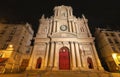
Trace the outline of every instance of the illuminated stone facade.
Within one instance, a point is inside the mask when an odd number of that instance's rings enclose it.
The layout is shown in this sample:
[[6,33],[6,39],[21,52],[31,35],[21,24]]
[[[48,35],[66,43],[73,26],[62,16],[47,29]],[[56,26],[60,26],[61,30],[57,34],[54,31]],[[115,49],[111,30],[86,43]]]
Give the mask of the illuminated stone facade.
[[[0,70],[2,72],[16,72],[21,71],[26,69],[24,68],[26,68],[29,61],[29,60],[31,53],[32,49],[31,45],[31,41],[33,37],[33,31],[30,24],[26,23],[27,24],[2,24],[1,22],[0,27],[0,69],[4,69],[5,70]],[[12,46],[12,50],[8,47],[11,46]],[[8,59],[6,61],[2,60],[4,59]]]
[[[97,49],[98,47],[98,52],[100,55],[102,63],[106,70],[111,71],[117,71],[119,67],[119,70],[120,68],[119,64],[120,66],[120,60],[117,61],[113,59],[116,59],[114,58],[113,58],[112,54],[116,53],[116,58],[118,59],[120,59],[119,55],[120,51],[120,32],[118,31],[109,30],[109,29],[96,28],[95,34]],[[104,66],[108,65],[107,66],[107,67]]]
[[73,11],[71,7],[62,5],[63,6],[56,6],[54,9],[54,16],[49,17],[51,18],[46,18],[45,19],[44,14],[41,18],[39,22],[40,22],[37,34],[36,35],[33,49],[33,53],[32,53],[28,68],[26,69],[29,70],[36,70],[34,69],[43,70],[103,70],[103,69],[99,60],[94,43],[94,39],[91,34],[88,25],[88,20],[82,14],[82,18],[77,18],[73,15]]
[[28,47],[31,43],[31,39],[33,38],[33,31],[30,24],[26,23],[27,24],[2,24],[1,22],[0,27],[0,49],[4,50],[5,49],[6,49],[9,44],[12,44],[14,48],[15,51],[22,53],[26,53],[27,48],[28,49],[27,45]]

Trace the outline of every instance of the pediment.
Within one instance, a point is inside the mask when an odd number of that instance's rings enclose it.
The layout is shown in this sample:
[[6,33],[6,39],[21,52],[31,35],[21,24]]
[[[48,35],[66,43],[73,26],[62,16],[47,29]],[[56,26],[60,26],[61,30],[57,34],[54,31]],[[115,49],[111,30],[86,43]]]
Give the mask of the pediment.
[[78,36],[76,34],[67,32],[60,32],[58,33],[53,33],[51,36],[51,37],[56,38],[76,38]]

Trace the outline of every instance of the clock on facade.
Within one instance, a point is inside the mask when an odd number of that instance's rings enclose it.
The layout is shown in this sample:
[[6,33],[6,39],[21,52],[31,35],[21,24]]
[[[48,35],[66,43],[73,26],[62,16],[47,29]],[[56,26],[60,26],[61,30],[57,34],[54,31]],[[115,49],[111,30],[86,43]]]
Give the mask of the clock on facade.
[[67,26],[66,25],[62,25],[61,24],[60,29],[63,31],[67,30]]

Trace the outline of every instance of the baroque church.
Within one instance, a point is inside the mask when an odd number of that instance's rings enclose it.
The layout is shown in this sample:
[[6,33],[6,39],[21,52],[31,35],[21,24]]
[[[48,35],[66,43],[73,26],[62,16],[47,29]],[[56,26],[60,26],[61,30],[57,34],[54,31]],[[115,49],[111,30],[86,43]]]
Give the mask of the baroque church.
[[88,22],[88,21],[83,14],[81,18],[78,17],[77,19],[73,14],[73,9],[71,8],[73,7],[61,5],[63,6],[56,6],[54,9],[54,15],[49,18],[45,18],[44,15],[43,15],[39,21],[39,26],[38,31],[35,38],[33,39],[35,40],[32,54],[28,65],[27,70],[58,70],[56,71],[63,70],[104,70],[102,66],[101,65],[95,46],[94,41],[95,40],[94,37],[93,38],[89,29]]

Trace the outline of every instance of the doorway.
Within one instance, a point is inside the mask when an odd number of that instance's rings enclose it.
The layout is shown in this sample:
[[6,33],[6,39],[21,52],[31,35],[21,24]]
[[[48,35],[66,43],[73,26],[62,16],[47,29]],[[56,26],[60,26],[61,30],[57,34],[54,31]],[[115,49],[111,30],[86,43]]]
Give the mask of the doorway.
[[40,56],[37,60],[36,66],[37,70],[39,68],[41,68],[41,66],[42,58]]
[[62,70],[70,70],[70,58],[69,49],[66,47],[62,47],[61,49],[60,47],[59,54],[59,69]]
[[93,63],[91,58],[89,56],[87,59],[88,67],[89,69],[93,69]]

